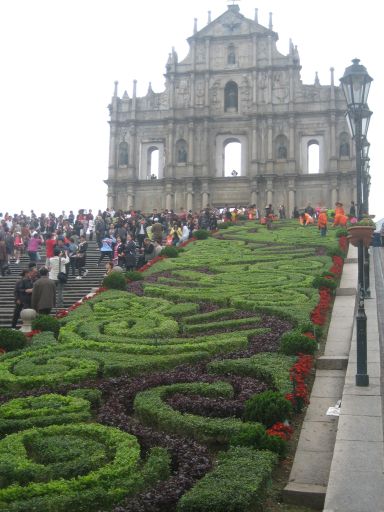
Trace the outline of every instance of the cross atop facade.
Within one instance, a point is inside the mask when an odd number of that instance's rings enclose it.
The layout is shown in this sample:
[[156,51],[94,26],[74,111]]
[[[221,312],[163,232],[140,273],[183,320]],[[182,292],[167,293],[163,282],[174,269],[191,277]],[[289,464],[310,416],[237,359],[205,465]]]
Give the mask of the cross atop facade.
[[233,3],[230,5],[234,5],[237,4],[240,0],[228,0]]

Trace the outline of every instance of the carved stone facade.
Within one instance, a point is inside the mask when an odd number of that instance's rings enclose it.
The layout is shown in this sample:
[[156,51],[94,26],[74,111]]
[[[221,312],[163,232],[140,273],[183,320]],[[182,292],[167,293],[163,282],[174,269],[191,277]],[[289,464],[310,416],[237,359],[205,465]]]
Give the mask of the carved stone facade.
[[[258,206],[284,204],[290,213],[295,206],[318,205],[332,206],[337,201],[348,203],[355,198],[356,179],[355,160],[344,115],[346,107],[341,89],[334,85],[334,74],[331,68],[331,85],[321,87],[317,75],[313,85],[304,85],[300,78],[300,62],[297,50],[290,41],[289,55],[282,55],[276,48],[278,36],[272,29],[272,20],[267,28],[241,14],[237,5],[229,5],[227,11],[188,39],[190,49],[186,58],[180,62],[174,49],[170,54],[166,66],[164,93],[154,93],[150,83],[146,97],[137,97],[135,81],[131,99],[126,92],[119,98],[116,84],[110,108],[110,147],[108,180],[108,206],[125,210],[133,208],[148,211],[157,208],[199,210],[209,205],[219,207],[225,204],[243,206],[254,204]],[[224,176],[225,147],[231,142],[241,143],[241,164],[236,176]],[[318,173],[309,173],[308,154],[312,146],[318,147]],[[153,165],[155,154],[158,158],[155,171]]]

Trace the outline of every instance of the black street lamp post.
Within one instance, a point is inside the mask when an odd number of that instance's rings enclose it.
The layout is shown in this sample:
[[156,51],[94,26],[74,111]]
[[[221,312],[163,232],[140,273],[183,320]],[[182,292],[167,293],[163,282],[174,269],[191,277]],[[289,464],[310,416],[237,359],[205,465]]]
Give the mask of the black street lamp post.
[[[347,111],[346,115],[352,137],[355,141],[356,163],[357,212],[359,221],[363,218],[363,212],[368,214],[368,188],[366,184],[366,175],[364,165],[363,149],[368,129],[371,113],[368,108],[367,102],[370,86],[372,80],[365,67],[359,64],[359,59],[354,59],[352,66],[347,67],[343,76],[340,80],[347,103]],[[364,249],[362,239],[358,246],[358,308],[356,316],[357,360],[356,386],[369,386],[369,376],[367,372],[367,320],[364,303],[366,285],[368,284],[364,278]]]
[[[368,215],[369,209],[369,181],[370,177],[369,172],[369,153],[370,145],[368,141],[365,136],[362,141],[362,148],[361,152],[362,156],[362,194],[363,212]],[[370,266],[369,251],[368,247],[364,247],[364,292],[365,298],[371,298],[370,285]]]

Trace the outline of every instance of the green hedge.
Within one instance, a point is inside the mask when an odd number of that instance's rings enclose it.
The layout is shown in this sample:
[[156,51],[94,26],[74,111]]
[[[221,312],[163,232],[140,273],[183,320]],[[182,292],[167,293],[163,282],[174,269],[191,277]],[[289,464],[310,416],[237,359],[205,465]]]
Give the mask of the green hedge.
[[167,246],[163,248],[160,253],[160,256],[164,256],[168,258],[177,258],[179,255],[179,250],[174,246]]
[[26,346],[27,342],[26,336],[20,331],[15,330],[7,328],[0,328],[0,347],[8,352],[11,351],[15,351],[21,349]]
[[177,507],[178,512],[243,512],[256,511],[263,512],[265,509],[263,505],[267,488],[271,482],[272,472],[277,462],[277,456],[269,451],[259,451],[238,447],[232,447],[226,452],[219,453],[217,466],[197,483],[193,488],[181,497]]
[[113,271],[103,278],[102,286],[108,289],[119,290],[126,290],[127,284],[127,280],[124,273],[122,272]]
[[[207,331],[217,329],[225,328],[234,329],[241,326],[251,324],[256,324],[260,323],[260,316],[253,317],[243,318],[239,319],[223,320],[215,322],[210,322],[188,325],[183,325],[183,331],[189,334],[202,331]],[[268,332],[269,329],[265,328],[263,331]]]
[[164,401],[175,393],[194,394],[213,397],[217,396],[231,398],[233,394],[232,386],[224,381],[212,384],[202,383],[185,383],[162,386],[138,393],[135,398],[134,405],[134,411],[143,423],[159,429],[185,436],[191,437],[203,443],[227,444],[233,442],[237,444],[243,444],[237,435],[247,433],[247,442],[254,444],[259,447],[264,448],[269,436],[265,435],[265,428],[259,423],[244,422],[235,418],[219,418],[203,417],[187,413],[183,414],[173,409]]
[[86,401],[90,402],[91,406],[95,408],[101,404],[102,398],[102,394],[100,390],[91,388],[79,388],[68,392],[68,396],[86,400]]
[[62,424],[88,421],[91,417],[90,406],[90,402],[82,398],[52,394],[46,394],[36,397],[18,398],[0,405],[0,434],[4,434],[37,426],[41,427],[56,424]]
[[301,333],[299,330],[293,330],[283,334],[281,338],[280,351],[287,355],[294,355],[300,353],[309,354],[313,355],[316,351],[318,347],[316,340],[310,338]]
[[290,382],[290,369],[296,361],[296,357],[275,353],[260,353],[249,358],[225,360],[221,361],[215,361],[208,364],[208,372],[220,375],[235,375],[252,377],[262,379],[270,386],[284,394],[292,392],[292,386]]
[[169,474],[170,459],[165,450],[158,449],[150,455],[146,469],[141,470],[140,448],[136,438],[117,429],[94,424],[79,424],[60,426],[55,425],[44,428],[36,428],[10,435],[0,441],[0,480],[2,484],[0,491],[0,509],[9,512],[23,512],[36,510],[62,512],[81,512],[102,506],[110,506],[128,495],[138,492],[155,479],[166,478]]
[[56,338],[58,338],[60,327],[60,321],[55,318],[48,315],[41,314],[36,316],[36,317],[32,322],[32,329],[36,330],[52,332]]
[[292,404],[282,393],[268,390],[251,397],[245,402],[244,418],[248,421],[257,421],[263,423],[268,429],[278,422],[283,422],[291,418],[293,411]]
[[211,234],[210,232],[204,229],[198,229],[193,232],[193,237],[197,239],[198,240],[206,240]]
[[194,324],[212,320],[229,316],[232,316],[236,312],[236,308],[222,308],[209,312],[205,313],[195,314],[191,316],[187,316],[183,317],[183,323]]
[[13,357],[4,357],[0,363],[0,387],[3,391],[28,389],[44,385],[52,386],[71,382],[79,382],[84,379],[90,378],[94,378],[98,375],[100,364],[96,361],[85,356],[81,357],[73,357],[60,354],[56,350],[48,348],[34,351],[30,351],[27,349]]

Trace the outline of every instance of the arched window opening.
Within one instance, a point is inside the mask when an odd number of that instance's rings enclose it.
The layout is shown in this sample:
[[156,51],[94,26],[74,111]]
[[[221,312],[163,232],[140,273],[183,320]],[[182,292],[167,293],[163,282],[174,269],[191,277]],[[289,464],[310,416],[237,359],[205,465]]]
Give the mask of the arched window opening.
[[227,62],[229,65],[233,65],[236,64],[236,55],[235,48],[233,44],[230,44],[228,48],[227,58]]
[[307,152],[308,150],[308,173],[311,174],[318,174],[320,171],[320,156],[319,145],[317,141],[313,140],[308,143]]
[[225,111],[228,112],[237,112],[238,110],[238,87],[236,83],[232,81],[231,81],[226,84],[224,93],[225,99],[224,106],[225,104]]
[[276,159],[282,160],[286,160],[288,156],[288,149],[287,151],[288,145],[288,141],[286,137],[287,136],[281,135],[276,138],[275,145],[275,155]]
[[225,144],[224,151],[224,177],[235,177],[241,175],[242,164],[241,153],[241,144],[237,139],[227,141]]
[[150,147],[148,150],[148,178],[151,179],[158,179],[159,175],[159,159],[160,153],[158,148],[156,147]]
[[185,140],[184,139],[180,139],[176,144],[176,159],[177,163],[187,163],[188,159],[187,144]]
[[350,149],[349,138],[348,134],[344,133],[342,133],[340,137],[340,141],[339,156],[342,157],[350,157]]
[[128,164],[128,143],[124,141],[119,144],[119,151],[118,162],[120,167],[123,166],[127,166]]

